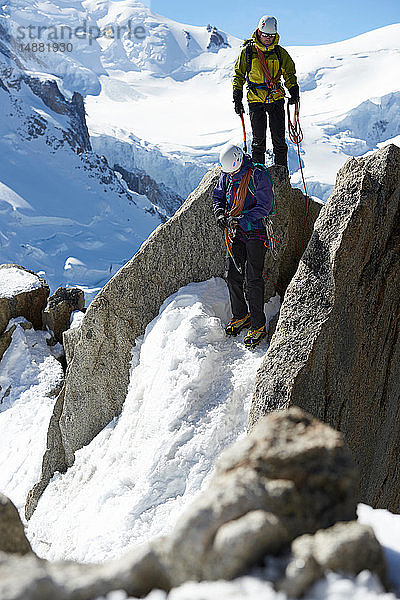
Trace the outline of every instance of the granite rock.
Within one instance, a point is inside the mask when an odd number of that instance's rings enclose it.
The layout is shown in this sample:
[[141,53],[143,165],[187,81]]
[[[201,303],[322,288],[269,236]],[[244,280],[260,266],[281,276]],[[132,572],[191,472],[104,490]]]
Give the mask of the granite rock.
[[275,333],[257,376],[249,423],[250,430],[262,416],[274,410],[296,405],[342,432],[360,470],[360,499],[370,505],[400,513],[400,448],[399,444],[400,362],[400,149],[392,144],[368,156],[349,160],[339,172],[334,192],[321,211],[309,243],[298,269],[287,290]]

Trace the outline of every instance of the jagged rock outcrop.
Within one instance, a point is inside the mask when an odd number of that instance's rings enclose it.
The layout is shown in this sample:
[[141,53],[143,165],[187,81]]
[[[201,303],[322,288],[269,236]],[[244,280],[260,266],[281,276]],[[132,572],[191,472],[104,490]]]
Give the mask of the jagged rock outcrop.
[[230,47],[230,44],[228,43],[226,34],[218,30],[217,27],[207,24],[207,31],[210,35],[209,38],[209,42],[207,46],[207,50],[211,51],[216,52],[221,48],[225,48]]
[[62,287],[57,289],[55,293],[49,298],[48,303],[42,314],[43,321],[43,325],[48,327],[54,334],[55,339],[62,344],[63,341],[63,334],[70,326],[71,313],[77,310],[82,311],[85,305],[84,292],[78,288],[64,288]]
[[273,223],[274,237],[280,240],[277,246],[276,258],[272,253],[267,252],[264,270],[269,279],[265,281],[266,285],[266,298],[268,299],[277,293],[282,297],[293,276],[296,271],[302,252],[305,248],[312,232],[314,223],[320,212],[322,205],[310,199],[306,203],[306,198],[299,189],[292,189],[285,167],[276,166],[270,169],[274,181],[275,214],[272,218]]
[[383,551],[370,526],[354,521],[350,523],[338,523],[327,529],[318,531],[313,535],[306,534],[294,540],[291,546],[291,556],[285,570],[285,576],[276,584],[278,589],[286,593],[288,597],[301,597],[314,582],[328,572],[335,572],[353,576],[366,569],[378,575],[382,583],[386,584],[386,567]]
[[[132,348],[137,337],[143,333],[147,324],[157,315],[159,308],[166,299],[184,285],[224,274],[225,252],[223,237],[213,221],[211,194],[220,174],[217,168],[208,173],[172,219],[157,228],[133,258],[111,279],[91,304],[77,333],[67,336],[71,342],[68,354],[68,367],[65,386],[57,401],[54,415],[50,422],[47,447],[43,462],[42,477],[28,497],[26,515],[30,517],[36,506],[38,499],[55,471],[63,471],[74,462],[74,452],[90,442],[109,421],[119,414],[127,392]],[[295,231],[301,231],[304,219],[304,198],[299,190],[291,190],[284,168],[271,168],[276,187],[278,210],[275,219],[277,230],[282,239],[277,260],[272,273],[282,287],[286,286],[297,267],[299,257],[296,248],[298,241]],[[306,237],[310,233],[320,205],[312,205],[309,211]],[[267,290],[267,299],[276,293],[272,285]],[[267,268],[271,261],[269,256],[266,260]]]
[[[235,443],[220,456],[214,477],[209,486],[185,512],[170,535],[156,539],[119,559],[99,565],[87,565],[65,562],[51,563],[33,556],[17,558],[0,553],[0,600],[84,600],[93,600],[114,590],[123,590],[134,597],[140,597],[157,588],[168,591],[186,581],[226,579],[230,580],[241,574],[252,574],[252,569],[270,555],[279,555],[282,562],[278,587],[289,589],[296,595],[302,593],[311,583],[329,570],[341,570],[352,575],[368,568],[385,580],[385,568],[382,550],[371,529],[355,522],[358,477],[354,463],[341,435],[294,406],[287,411],[278,411],[264,418],[248,437]],[[285,554],[292,542],[291,552]]]
[[310,417],[296,407],[286,412],[278,411],[262,420],[248,438],[239,441],[223,453],[217,462],[215,475],[208,488],[189,508],[182,516],[168,540],[166,561],[172,561],[169,569],[173,586],[188,580],[207,580],[230,579],[241,574],[267,554],[280,553],[287,544],[300,535],[329,527],[338,521],[347,521],[355,519],[358,476],[352,459],[339,433]]
[[56,402],[54,414],[50,422],[46,453],[44,457],[41,480],[28,496],[26,511],[28,519],[36,506],[37,501],[55,470],[63,471],[73,463],[75,451],[90,442],[105,425],[119,413],[125,399],[129,380],[129,368],[132,348],[137,337],[143,333],[147,324],[156,316],[163,301],[182,286],[194,281],[201,281],[216,275],[224,275],[224,247],[222,237],[212,233],[215,229],[210,203],[211,192],[217,181],[218,173],[214,170],[207,174],[200,185],[171,220],[158,227],[143,245],[137,254],[112,278],[89,306],[79,330],[79,339],[75,340],[72,359],[68,366],[65,386]]
[[[114,164],[113,170],[120,173],[130,190],[146,196],[154,206],[159,207],[164,210],[168,217],[173,215],[183,203],[183,199],[162,183],[158,183],[142,170],[138,169],[132,172],[117,164]],[[163,221],[167,220],[161,211],[160,216],[163,217]]]
[[0,266],[0,333],[4,332],[10,319],[22,316],[32,323],[35,329],[42,329],[43,325],[42,320],[42,311],[46,305],[50,290],[45,280],[35,273],[19,265],[13,264],[4,264]]
[[63,333],[63,344],[67,366],[71,362],[74,354],[74,349],[80,338],[80,332],[79,327],[74,327],[76,328],[71,328],[67,330]]
[[108,562],[103,565],[87,565],[70,562],[59,562],[53,563],[39,558],[32,554],[21,557],[0,552],[0,600],[96,600],[107,595],[110,591],[119,590],[124,590],[128,595],[136,598],[144,596],[153,589],[169,589],[169,583],[155,554],[147,546],[142,549],[135,550],[118,560]]
[[275,334],[258,374],[250,417],[250,428],[265,414],[274,409],[298,405],[343,433],[361,472],[361,500],[367,504],[400,512],[399,430],[400,380],[400,149],[392,144],[368,156],[349,160],[339,172],[334,192],[315,223],[315,229],[296,274],[288,287]]
[[7,497],[0,493],[0,553],[2,552],[23,555],[31,551],[31,547],[29,542],[26,537],[23,524],[16,508],[12,502]]
[[71,99],[68,101],[60,91],[56,82],[52,80],[43,81],[37,78],[24,74],[22,80],[31,88],[32,92],[36,95],[55,113],[65,115],[69,119],[70,127],[65,129],[65,133],[66,139],[72,148],[78,147],[82,150],[91,150],[90,138],[86,122],[84,103],[82,95],[75,91]]

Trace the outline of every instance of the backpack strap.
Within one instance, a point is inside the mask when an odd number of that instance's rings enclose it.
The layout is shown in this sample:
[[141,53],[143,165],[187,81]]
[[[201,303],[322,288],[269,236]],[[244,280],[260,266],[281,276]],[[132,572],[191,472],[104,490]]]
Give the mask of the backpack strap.
[[273,188],[273,181],[270,173],[268,167],[259,163],[258,162],[255,166],[253,163],[252,172],[252,178],[251,180],[255,190],[254,174],[257,169],[264,171],[267,175],[271,185],[272,197],[272,205],[271,210],[269,214],[269,216],[271,216],[275,215],[275,198]]
[[275,50],[277,57],[278,57],[279,69],[280,71],[282,68],[282,57],[281,46],[277,45],[276,45],[274,50]]
[[253,53],[253,48],[254,44],[252,40],[248,40],[245,42],[246,56],[246,75],[247,83],[249,83],[249,75],[252,67]]

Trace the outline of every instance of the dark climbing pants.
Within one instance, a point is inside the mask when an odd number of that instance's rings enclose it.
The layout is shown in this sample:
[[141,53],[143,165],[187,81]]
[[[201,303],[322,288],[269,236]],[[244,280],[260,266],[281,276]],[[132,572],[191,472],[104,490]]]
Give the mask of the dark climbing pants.
[[[264,281],[262,276],[266,249],[264,245],[264,241],[260,239],[247,239],[244,241],[234,238],[232,245],[232,253],[236,262],[241,268],[242,273],[239,273],[231,258],[229,258],[227,281],[230,296],[231,308],[233,317],[238,319],[243,318],[249,311],[251,316],[251,327],[258,328],[265,324],[266,320],[264,310]],[[247,284],[248,307],[244,295],[244,285],[245,277]]]
[[274,163],[277,165],[282,165],[287,167],[287,145],[285,141],[285,117],[284,98],[268,104],[261,103],[249,103],[249,110],[253,137],[252,146],[252,158],[254,162],[265,163],[266,137],[267,120],[269,120],[269,125],[272,141],[274,156]]

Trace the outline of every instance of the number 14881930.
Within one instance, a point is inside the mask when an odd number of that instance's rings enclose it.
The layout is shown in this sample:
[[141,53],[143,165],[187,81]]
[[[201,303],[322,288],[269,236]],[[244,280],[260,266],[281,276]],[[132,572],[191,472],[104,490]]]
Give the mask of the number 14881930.
[[20,52],[42,52],[73,52],[73,43],[58,43],[54,42],[50,43],[40,42],[31,42],[33,43],[20,44]]

